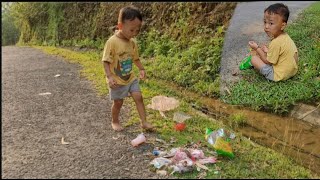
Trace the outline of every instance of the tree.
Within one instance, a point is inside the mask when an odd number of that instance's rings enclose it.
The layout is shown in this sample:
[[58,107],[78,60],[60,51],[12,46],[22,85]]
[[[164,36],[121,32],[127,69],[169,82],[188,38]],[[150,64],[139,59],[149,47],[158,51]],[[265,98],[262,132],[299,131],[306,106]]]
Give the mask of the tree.
[[1,3],[2,5],[2,46],[9,45],[14,45],[18,42],[20,33],[18,29],[15,25],[14,23],[14,19],[11,15],[10,10],[12,3],[8,2],[3,2]]

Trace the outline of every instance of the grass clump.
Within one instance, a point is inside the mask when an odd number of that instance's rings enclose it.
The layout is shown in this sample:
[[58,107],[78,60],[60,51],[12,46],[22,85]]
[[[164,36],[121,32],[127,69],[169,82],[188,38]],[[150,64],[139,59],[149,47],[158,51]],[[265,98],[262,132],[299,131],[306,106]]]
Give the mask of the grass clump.
[[229,119],[229,123],[230,127],[232,127],[234,129],[238,127],[243,126],[247,124],[247,121],[245,115],[242,113],[236,113],[238,114],[234,114],[230,115]]

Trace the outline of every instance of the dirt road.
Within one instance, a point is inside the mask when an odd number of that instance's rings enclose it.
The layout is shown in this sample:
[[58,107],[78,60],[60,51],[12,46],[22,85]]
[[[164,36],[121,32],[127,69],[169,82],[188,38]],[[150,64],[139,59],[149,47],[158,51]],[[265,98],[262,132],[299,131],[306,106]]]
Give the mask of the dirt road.
[[[90,83],[79,75],[80,66],[66,62],[60,58],[48,55],[36,49],[24,47],[2,47],[2,166],[2,178],[33,179],[84,178],[112,178],[121,179],[126,178],[135,179],[158,178],[154,172],[149,171],[148,166],[150,159],[142,154],[153,148],[146,145],[135,148],[131,147],[130,142],[137,134],[126,131],[115,134],[110,125],[110,109],[111,103],[108,97],[97,97],[96,93]],[[128,114],[128,107],[122,109],[121,119],[124,120]],[[70,144],[61,144],[62,137]],[[147,138],[154,134],[146,134]]]

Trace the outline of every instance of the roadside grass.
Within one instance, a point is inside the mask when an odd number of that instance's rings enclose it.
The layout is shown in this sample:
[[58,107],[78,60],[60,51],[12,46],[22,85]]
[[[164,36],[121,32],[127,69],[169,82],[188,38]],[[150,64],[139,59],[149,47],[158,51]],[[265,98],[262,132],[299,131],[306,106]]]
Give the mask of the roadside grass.
[[[180,106],[173,111],[165,112],[168,118],[163,118],[158,111],[146,108],[148,121],[157,127],[157,131],[161,139],[163,139],[172,147],[181,147],[188,144],[201,143],[201,148],[208,156],[212,154],[214,150],[209,143],[205,141],[205,129],[210,128],[214,130],[221,128],[231,131],[238,126],[245,125],[246,121],[245,117],[241,114],[235,114],[228,117],[230,124],[224,124],[219,120],[211,118],[195,110],[190,103],[191,97],[187,97],[182,92],[171,87],[164,81],[152,77],[140,82],[145,105],[150,104],[152,97],[159,95],[163,95],[177,98],[180,102]],[[269,148],[258,145],[235,131],[236,138],[231,141],[232,147],[235,155],[234,159],[218,157],[219,161],[215,164],[211,165],[207,165],[209,171],[197,171],[181,174],[174,174],[179,178],[320,178],[309,170],[297,164],[290,158]],[[243,103],[252,104],[254,108],[258,109],[262,108],[261,101],[265,101],[278,112],[285,112],[290,103],[295,103],[295,98],[312,101],[311,97],[319,99],[319,86],[313,78],[319,77],[319,70],[319,64],[316,57],[320,57],[318,52],[320,47],[319,41],[308,40],[308,43],[313,43],[314,50],[307,51],[303,49],[311,46],[301,41],[297,45],[299,49],[302,66],[306,67],[306,71],[299,71],[299,75],[287,82],[282,82],[276,83],[268,82],[253,72],[247,71],[245,77],[250,80],[240,82],[241,84],[235,87],[233,91],[234,97],[234,101],[238,99]],[[61,56],[70,62],[74,63],[78,63],[82,66],[81,75],[91,81],[99,96],[106,96],[108,92],[101,60],[101,52],[76,52],[71,50],[53,47],[36,46],[49,54]],[[174,122],[172,118],[174,112],[183,112],[193,117],[186,121],[186,129],[181,132],[173,130]],[[125,126],[139,125],[139,117],[133,101],[130,97],[126,101],[131,109],[130,114],[131,119],[126,122]],[[256,95],[252,92],[260,91],[263,92],[263,88],[279,94],[270,94]],[[313,21],[316,19],[309,19],[315,24],[314,27],[319,27],[319,22]],[[150,75],[152,70],[148,65],[145,65]],[[319,37],[319,33],[314,34],[310,37]],[[311,26],[306,26],[310,28],[304,28],[313,32]],[[197,103],[197,99],[193,99],[193,103]],[[261,84],[259,87],[251,84]],[[309,13],[313,13],[312,7]],[[315,92],[315,84],[318,88]],[[273,95],[278,98],[272,99]],[[316,3],[317,8],[320,3]],[[187,58],[188,52],[185,52]],[[197,52],[194,48],[192,51]],[[144,64],[148,64],[143,60]],[[136,67],[135,71],[137,75]],[[316,96],[314,94],[318,92]]]
[[[219,161],[216,164],[208,165],[209,171],[202,170],[199,172],[196,170],[182,174],[173,174],[178,178],[271,178],[313,178],[318,177],[309,170],[297,164],[291,159],[271,149],[259,145],[239,134],[235,132],[236,138],[231,142],[235,157],[233,160],[218,156]],[[157,132],[160,138],[164,140],[168,143],[170,148],[177,147],[181,147],[195,143],[199,144],[205,155],[210,156],[214,151],[210,144],[204,139],[206,127],[214,130],[222,128],[233,132],[231,126],[225,125],[221,121],[211,118],[204,114],[193,109],[184,94],[179,91],[175,90],[168,85],[163,85],[166,82],[151,78],[140,82],[145,105],[150,104],[153,96],[160,95],[174,97],[180,101],[180,106],[173,111],[165,112],[167,119],[163,118],[158,111],[146,108],[147,114],[147,118],[153,125],[157,127]],[[74,63],[78,63],[82,66],[81,75],[91,81],[96,90],[98,95],[102,96],[106,96],[108,92],[107,86],[104,77],[103,67],[100,61],[100,52],[77,52],[66,49],[58,48],[54,47],[36,46],[36,48],[41,49],[49,54],[61,56],[68,61]],[[186,130],[179,132],[174,130],[174,122],[172,118],[174,112],[185,112],[193,118],[186,120]],[[125,126],[139,125],[139,116],[135,108],[134,101],[130,98],[125,100],[131,109],[130,113],[131,119],[126,122]],[[228,118],[235,120],[234,124],[238,125],[245,122],[245,117],[240,114],[236,114]]]
[[243,80],[241,80],[231,88],[231,93],[221,97],[226,103],[248,106],[256,110],[265,110],[281,114],[283,113],[287,113],[293,105],[299,102],[312,103],[317,103],[320,99],[320,63],[319,59],[320,55],[320,23],[319,19],[320,15],[320,2],[316,2],[302,12],[296,20],[286,28],[286,32],[289,34],[296,44],[299,54],[298,73],[292,78],[283,82],[272,82],[267,80],[253,70],[246,70],[242,72]]

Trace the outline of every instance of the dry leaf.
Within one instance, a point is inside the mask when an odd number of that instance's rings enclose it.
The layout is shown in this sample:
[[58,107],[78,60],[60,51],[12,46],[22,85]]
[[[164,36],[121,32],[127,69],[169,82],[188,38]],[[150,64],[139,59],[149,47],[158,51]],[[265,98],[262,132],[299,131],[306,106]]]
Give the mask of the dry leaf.
[[196,163],[195,162],[196,166],[200,168],[205,170],[209,170],[206,166],[201,164],[197,162]]
[[69,144],[69,142],[65,142],[64,139],[64,137],[62,137],[61,142],[61,144],[65,144],[63,145],[68,144]]
[[46,93],[39,93],[39,95],[50,95],[52,93],[48,92],[44,92]]

